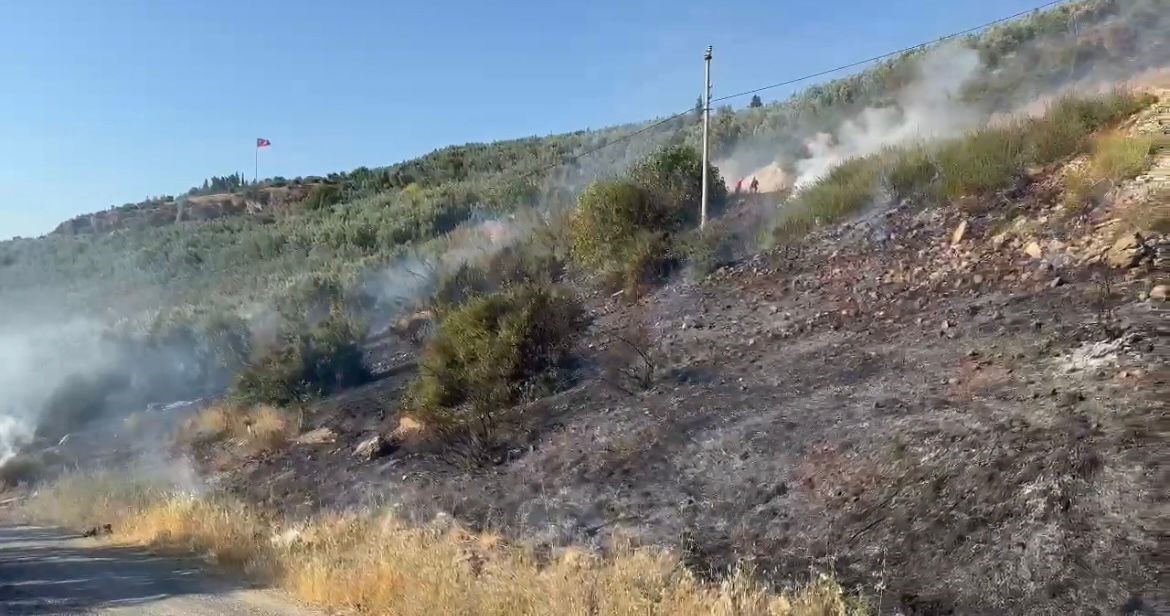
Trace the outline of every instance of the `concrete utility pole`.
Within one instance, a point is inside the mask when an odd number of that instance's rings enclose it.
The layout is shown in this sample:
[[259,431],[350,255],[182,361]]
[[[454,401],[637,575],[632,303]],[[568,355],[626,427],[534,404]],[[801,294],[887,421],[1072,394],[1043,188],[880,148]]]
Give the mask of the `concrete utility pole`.
[[702,170],[701,211],[700,228],[704,230],[708,217],[708,207],[709,189],[708,185],[709,167],[708,157],[709,153],[709,132],[711,85],[710,70],[713,50],[712,46],[708,46],[704,55],[705,67],[705,80],[703,114],[702,159]]

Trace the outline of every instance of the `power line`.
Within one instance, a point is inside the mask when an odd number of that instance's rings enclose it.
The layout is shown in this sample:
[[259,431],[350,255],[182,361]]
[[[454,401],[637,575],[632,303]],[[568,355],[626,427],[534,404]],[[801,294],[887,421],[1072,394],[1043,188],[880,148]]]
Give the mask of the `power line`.
[[[1053,0],[1036,7],[940,37],[936,39],[830,69],[820,71],[784,81],[737,93],[711,99],[712,103],[724,101],[794,84],[854,68],[911,52],[999,25],[1033,13],[1055,7],[1072,0]],[[559,162],[533,171],[523,175],[524,178],[545,173],[578,160],[608,147],[625,141],[661,126],[693,111],[692,109],[686,109],[635,131],[609,141],[590,149],[575,154]]]
[[781,82],[713,99],[712,102],[718,102],[761,92],[798,83],[819,77],[861,66],[922,49],[934,44],[938,44],[999,25],[1027,15],[1063,4],[1071,0],[1054,0],[1037,7],[941,37],[937,39],[883,54],[866,59]]

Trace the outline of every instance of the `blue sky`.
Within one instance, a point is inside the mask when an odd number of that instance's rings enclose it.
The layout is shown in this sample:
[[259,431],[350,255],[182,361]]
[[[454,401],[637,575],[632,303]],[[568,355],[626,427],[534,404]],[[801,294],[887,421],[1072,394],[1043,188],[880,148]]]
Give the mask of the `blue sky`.
[[[460,0],[409,3],[384,1],[228,0],[41,0],[8,4],[0,26],[0,237],[40,235],[70,216],[156,195],[178,193],[210,176],[252,171],[253,139],[264,136],[274,143],[261,157],[261,175],[290,177],[394,163],[445,145],[593,128],[668,114],[690,106],[702,89],[702,48],[715,45],[714,93],[719,96],[857,60],[1030,8],[1041,0],[940,1],[936,0],[637,1],[629,0],[484,2]],[[765,93],[766,100],[790,95],[786,90]]]

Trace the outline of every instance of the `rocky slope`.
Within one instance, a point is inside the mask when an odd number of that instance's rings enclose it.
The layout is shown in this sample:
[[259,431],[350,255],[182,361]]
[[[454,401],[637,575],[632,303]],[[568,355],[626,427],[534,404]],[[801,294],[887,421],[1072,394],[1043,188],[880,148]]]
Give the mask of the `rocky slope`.
[[[1077,214],[1062,206],[1063,179],[1084,160],[1036,171],[1017,190],[950,209],[880,206],[853,221],[722,269],[700,281],[678,280],[631,304],[620,297],[595,296],[593,324],[584,343],[578,386],[517,411],[515,446],[489,467],[469,470],[458,455],[438,453],[396,438],[398,400],[413,371],[411,348],[390,340],[370,351],[385,367],[380,381],[322,402],[308,415],[307,436],[286,449],[259,455],[234,454],[230,447],[200,451],[202,468],[219,484],[296,516],[336,507],[389,505],[410,516],[450,515],[469,524],[557,544],[582,540],[604,545],[619,536],[681,549],[696,569],[713,573],[744,563],[777,582],[804,578],[811,570],[831,571],[880,601],[882,613],[1152,613],[1170,608],[1159,554],[1164,554],[1167,413],[1170,396],[1170,237],[1165,234],[1168,158],[1162,149],[1151,172],[1112,190],[1108,198]],[[1128,131],[1160,134],[1170,126],[1170,96],[1163,90],[1160,104],[1126,125]],[[354,454],[354,448],[375,435],[377,447]]]

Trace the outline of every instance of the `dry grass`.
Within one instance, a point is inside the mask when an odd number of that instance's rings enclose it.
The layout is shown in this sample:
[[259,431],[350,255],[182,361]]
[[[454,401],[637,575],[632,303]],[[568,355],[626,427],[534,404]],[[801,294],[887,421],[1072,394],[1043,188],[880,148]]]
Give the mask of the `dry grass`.
[[115,542],[177,552],[202,554],[218,564],[242,570],[282,588],[307,603],[363,614],[424,615],[437,614],[514,615],[657,615],[832,616],[864,613],[864,605],[848,596],[830,579],[820,579],[792,593],[776,593],[740,571],[716,585],[702,583],[672,555],[660,550],[619,547],[606,558],[585,550],[567,549],[552,557],[540,558],[526,546],[509,544],[494,535],[474,535],[450,526],[412,527],[389,515],[354,515],[326,517],[295,527],[283,527],[236,501],[204,498],[134,484],[112,485],[110,477],[73,477],[44,490],[29,503],[26,511],[44,520],[76,526],[113,523]]
[[1132,137],[1117,131],[1112,131],[1097,136],[1092,139],[1090,156],[1086,164],[1069,173],[1065,180],[1064,206],[1072,212],[1078,212],[1092,207],[1103,201],[1107,193],[1121,182],[1131,179],[1147,171],[1151,163],[1152,139],[1144,136]]
[[186,443],[206,443],[227,440],[235,441],[251,452],[276,449],[284,445],[299,432],[302,423],[300,413],[281,409],[268,405],[259,405],[249,408],[220,403],[203,409],[187,421],[180,431],[179,440]]
[[1141,136],[1131,137],[1115,131],[1100,136],[1094,140],[1091,166],[1093,175],[1099,178],[1116,182],[1133,178],[1148,170],[1153,143],[1151,137]]
[[1151,233],[1170,234],[1170,190],[1165,190],[1158,194],[1153,195],[1147,202],[1133,204],[1122,211],[1121,218],[1129,233],[1136,232],[1145,235]]

